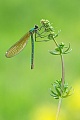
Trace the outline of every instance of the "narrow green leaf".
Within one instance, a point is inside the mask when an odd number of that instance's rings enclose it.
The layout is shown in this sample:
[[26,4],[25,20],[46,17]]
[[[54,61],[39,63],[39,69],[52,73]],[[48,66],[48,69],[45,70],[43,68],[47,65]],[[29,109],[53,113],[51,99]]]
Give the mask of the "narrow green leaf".
[[55,88],[57,93],[58,93],[58,96],[61,96],[61,90],[60,92],[58,88]]

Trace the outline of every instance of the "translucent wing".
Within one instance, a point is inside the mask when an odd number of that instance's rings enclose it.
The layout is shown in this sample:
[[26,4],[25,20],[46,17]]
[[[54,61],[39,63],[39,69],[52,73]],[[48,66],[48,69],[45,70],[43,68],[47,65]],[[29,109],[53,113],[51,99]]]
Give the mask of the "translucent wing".
[[30,36],[30,32],[27,33],[17,42],[11,47],[9,48],[5,55],[5,56],[9,58],[14,56],[19,53],[19,52],[23,50],[23,49],[26,45],[28,41],[28,39]]

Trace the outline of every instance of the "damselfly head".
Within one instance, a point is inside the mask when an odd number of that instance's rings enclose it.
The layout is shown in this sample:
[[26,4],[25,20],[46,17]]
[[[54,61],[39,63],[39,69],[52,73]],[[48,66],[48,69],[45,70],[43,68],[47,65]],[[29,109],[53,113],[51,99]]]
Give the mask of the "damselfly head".
[[35,25],[34,29],[37,30],[38,29],[38,25]]

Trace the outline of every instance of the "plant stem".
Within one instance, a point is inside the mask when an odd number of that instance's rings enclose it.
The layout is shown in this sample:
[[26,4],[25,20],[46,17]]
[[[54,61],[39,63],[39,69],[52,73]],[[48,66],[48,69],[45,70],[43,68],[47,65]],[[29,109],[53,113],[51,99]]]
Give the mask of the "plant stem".
[[54,38],[53,40],[55,43],[58,48],[59,46],[56,40]]
[[[64,86],[65,76],[64,63],[63,55],[61,53],[60,55],[61,59],[62,71],[62,86]],[[56,40],[54,39],[53,39],[57,47],[59,47],[59,46]]]
[[61,53],[60,57],[61,55],[61,59],[62,69],[62,88],[64,85],[65,79],[65,75],[64,62],[63,55]]
[[[59,56],[61,56],[61,60],[62,70],[62,88],[64,85],[65,79],[65,75],[64,64],[64,60],[62,54]],[[58,109],[57,108],[56,120],[58,120],[60,111],[62,100],[62,98],[59,98]]]
[[60,111],[62,100],[62,98],[59,98],[58,109],[57,108],[56,120],[58,120]]
[[[61,60],[62,72],[62,88],[64,86],[65,78],[65,74],[64,65],[64,61],[63,56],[64,55],[60,54]],[[56,120],[58,120],[60,111],[62,100],[61,96],[59,99],[59,100],[57,112],[56,116]],[[54,41],[57,47],[59,47],[58,43],[57,43],[55,39]],[[61,51],[60,50],[60,52],[61,52]]]

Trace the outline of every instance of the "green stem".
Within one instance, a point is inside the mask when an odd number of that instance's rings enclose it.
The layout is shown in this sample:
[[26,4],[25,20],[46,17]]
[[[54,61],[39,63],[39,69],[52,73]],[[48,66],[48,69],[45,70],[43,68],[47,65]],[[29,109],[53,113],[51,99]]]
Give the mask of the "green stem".
[[[62,54],[59,56],[61,56],[61,60],[62,68],[62,88],[64,85],[65,78],[64,69],[64,60]],[[61,107],[62,99],[63,98],[59,98],[58,109],[57,108],[56,120],[58,120]]]
[[54,38],[53,40],[55,43],[58,48],[59,46],[56,40]]
[[[64,86],[65,76],[64,63],[63,54],[62,56],[61,49],[60,51],[61,55],[60,53],[61,60],[62,70],[62,86]],[[59,46],[55,39],[53,39],[57,47],[59,48]]]
[[[64,61],[63,56],[61,52],[61,49],[60,51],[61,62],[62,70],[62,88],[64,86],[65,78],[65,74],[64,65]],[[62,99],[63,98],[59,98],[58,109],[57,108],[56,120],[58,120],[61,107]],[[59,46],[57,42],[56,41],[55,39],[54,41],[55,43],[58,48],[59,48]]]
[[58,120],[60,111],[62,100],[62,98],[59,99],[59,100],[57,112],[56,116],[56,120]]
[[64,61],[62,53],[60,56],[61,56],[61,60],[62,68],[62,86],[64,86],[65,78],[65,74],[64,65]]

